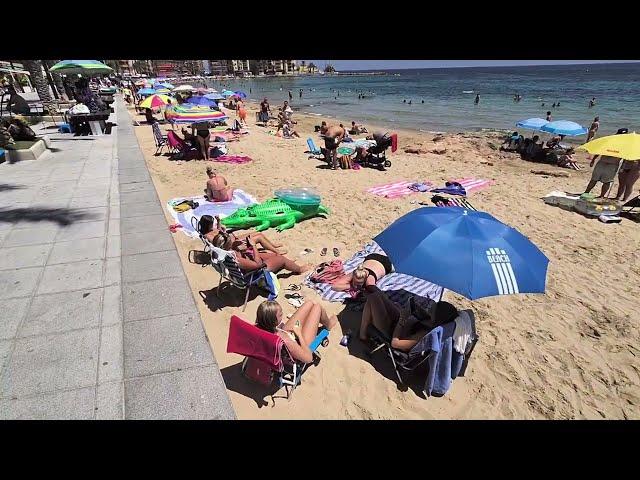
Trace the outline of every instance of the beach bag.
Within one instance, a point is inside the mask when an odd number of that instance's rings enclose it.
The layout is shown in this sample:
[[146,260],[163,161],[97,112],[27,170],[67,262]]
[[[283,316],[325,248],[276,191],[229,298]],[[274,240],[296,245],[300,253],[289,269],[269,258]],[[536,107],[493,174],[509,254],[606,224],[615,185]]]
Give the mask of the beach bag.
[[191,209],[195,209],[198,208],[199,204],[198,202],[195,202],[191,200],[186,200],[173,205],[173,208],[176,212],[183,213]]
[[268,364],[260,360],[250,357],[246,357],[246,361],[243,368],[243,373],[246,378],[254,382],[264,386],[269,386],[272,384],[274,377],[274,372]]
[[324,262],[318,265],[310,276],[310,280],[315,283],[321,283],[332,284],[339,278],[345,274],[342,260],[338,259],[330,262]]

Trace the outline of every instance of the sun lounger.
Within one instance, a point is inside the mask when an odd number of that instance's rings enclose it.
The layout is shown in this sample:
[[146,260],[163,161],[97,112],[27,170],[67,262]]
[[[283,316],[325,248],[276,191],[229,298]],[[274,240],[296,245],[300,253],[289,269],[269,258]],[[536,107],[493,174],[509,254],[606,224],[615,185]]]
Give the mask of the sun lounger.
[[[454,321],[438,327],[427,333],[423,339],[407,353],[391,347],[391,337],[370,324],[368,333],[375,347],[369,352],[370,355],[384,348],[391,360],[399,383],[398,387],[403,391],[407,389],[406,385],[401,374],[415,371],[420,366],[426,364],[428,368],[422,393],[427,397],[433,393],[444,394],[449,387],[450,381],[460,376],[464,376],[471,355],[479,338],[476,330],[474,314],[471,310],[464,310],[459,312],[459,317],[466,314],[472,331],[462,354],[455,351],[453,335],[456,328],[456,322]],[[425,345],[434,345],[426,348]]]
[[308,149],[309,147],[308,153],[310,153],[313,155],[318,156],[322,155],[322,153],[321,149],[316,146],[312,138],[308,138],[307,141]]
[[626,202],[622,207],[621,213],[624,213],[630,215],[640,215],[640,195]]
[[[302,376],[310,364],[305,363],[294,360],[280,336],[263,330],[249,323],[234,315],[231,317],[227,347],[227,353],[235,353],[245,356],[242,366],[242,372],[245,377],[266,387],[271,386],[276,380],[278,389],[285,387],[287,400],[291,397],[295,389],[301,382]],[[309,347],[313,354],[313,364],[318,365],[321,358],[317,348],[321,345],[327,347],[329,331],[322,327],[313,342]]]
[[156,122],[152,124],[152,127],[156,149],[155,155],[160,154],[165,146],[169,146],[167,136],[162,134],[158,123]]

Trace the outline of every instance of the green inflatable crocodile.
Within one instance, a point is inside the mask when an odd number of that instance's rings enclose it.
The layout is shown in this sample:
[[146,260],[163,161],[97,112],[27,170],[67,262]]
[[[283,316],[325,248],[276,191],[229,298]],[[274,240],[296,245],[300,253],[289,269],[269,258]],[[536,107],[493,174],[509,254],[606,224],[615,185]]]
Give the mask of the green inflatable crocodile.
[[280,231],[293,227],[298,222],[304,219],[313,217],[322,214],[329,214],[328,209],[321,205],[293,206],[274,198],[262,203],[239,209],[231,215],[221,220],[221,222],[225,227],[232,228],[241,228],[256,227],[256,231],[262,231],[274,226]]

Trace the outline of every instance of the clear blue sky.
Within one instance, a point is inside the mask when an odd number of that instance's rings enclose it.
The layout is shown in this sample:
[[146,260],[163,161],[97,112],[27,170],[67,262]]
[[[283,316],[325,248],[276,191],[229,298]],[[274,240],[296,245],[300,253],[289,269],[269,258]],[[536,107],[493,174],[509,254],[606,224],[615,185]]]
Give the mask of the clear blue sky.
[[[504,66],[537,65],[580,64],[610,63],[629,62],[637,62],[637,60],[528,60],[332,60],[330,61],[337,70],[363,70],[386,69],[427,68],[473,67],[484,66]],[[312,62],[321,69],[324,67],[327,60],[307,60],[307,63]]]

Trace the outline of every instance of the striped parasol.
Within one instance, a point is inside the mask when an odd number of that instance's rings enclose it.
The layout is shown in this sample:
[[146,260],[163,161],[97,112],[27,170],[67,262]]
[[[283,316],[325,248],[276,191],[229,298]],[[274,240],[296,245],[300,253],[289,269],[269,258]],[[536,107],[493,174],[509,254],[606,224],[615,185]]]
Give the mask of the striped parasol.
[[171,98],[165,95],[154,94],[148,97],[138,105],[142,108],[149,108],[153,109],[162,107],[168,104]]
[[226,120],[227,116],[223,113],[219,111],[213,110],[208,107],[203,107],[195,105],[186,106],[183,104],[175,107],[171,118],[172,122],[179,123],[188,124],[202,121],[219,122]]

